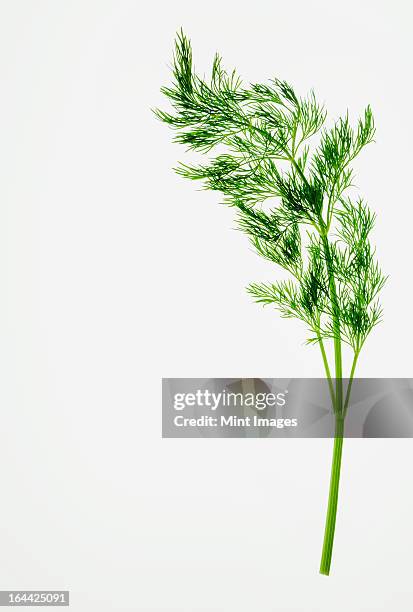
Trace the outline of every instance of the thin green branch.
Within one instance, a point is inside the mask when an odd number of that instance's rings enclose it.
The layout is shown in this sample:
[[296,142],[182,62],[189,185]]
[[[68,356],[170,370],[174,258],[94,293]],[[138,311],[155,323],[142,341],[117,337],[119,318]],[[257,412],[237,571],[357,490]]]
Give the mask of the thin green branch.
[[356,351],[353,358],[350,375],[344,404],[344,408],[343,412],[345,417],[347,413],[350,400],[354,377],[355,372],[358,359],[360,352],[361,351]]
[[324,343],[319,332],[317,332],[317,336],[319,345],[326,374],[328,382],[331,400],[334,407],[336,401],[334,387],[331,375],[331,373],[326,352],[325,348]]

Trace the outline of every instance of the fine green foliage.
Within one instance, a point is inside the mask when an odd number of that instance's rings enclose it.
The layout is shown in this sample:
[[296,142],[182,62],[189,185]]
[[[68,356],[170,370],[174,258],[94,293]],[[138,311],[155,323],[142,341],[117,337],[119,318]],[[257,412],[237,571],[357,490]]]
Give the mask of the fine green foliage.
[[[359,353],[371,329],[380,321],[382,311],[376,297],[385,281],[376,261],[368,238],[375,218],[362,200],[352,201],[343,194],[353,184],[351,162],[374,137],[375,130],[371,108],[367,107],[356,128],[351,127],[348,116],[341,118],[329,129],[324,128],[327,113],[311,91],[307,97],[298,97],[289,83],[275,78],[267,84],[253,84],[245,88],[235,71],[225,72],[218,54],[213,61],[211,80],[207,81],[194,71],[190,41],[180,32],[176,40],[173,67],[173,86],[161,88],[172,104],[173,112],[154,111],[159,118],[176,130],[176,141],[202,153],[208,153],[219,146],[223,151],[199,165],[180,164],[176,171],[186,178],[203,181],[205,188],[222,192],[225,203],[237,208],[237,225],[249,236],[254,247],[260,255],[288,271],[294,277],[291,281],[272,284],[250,284],[248,291],[258,302],[275,305],[284,316],[296,317],[305,322],[310,331],[309,343],[337,336]],[[336,282],[336,305],[331,294],[331,276]],[[269,210],[263,205],[267,200],[271,200]],[[317,145],[312,142],[314,136],[319,136]]]
[[[173,63],[173,83],[161,90],[173,106],[169,112],[157,109],[155,115],[176,131],[175,141],[205,156],[207,161],[199,164],[180,164],[175,170],[185,178],[202,181],[204,188],[221,192],[224,203],[235,209],[237,226],[247,234],[257,253],[288,273],[288,280],[249,284],[248,291],[257,302],[277,308],[283,317],[296,318],[305,323],[308,330],[307,342],[319,344],[330,389],[333,409],[338,422],[344,420],[350,399],[351,383],[344,397],[342,383],[342,342],[350,346],[353,356],[350,377],[352,382],[358,357],[367,337],[380,320],[382,311],[377,297],[386,280],[378,265],[369,237],[376,218],[362,199],[350,197],[353,178],[352,162],[374,138],[375,130],[372,109],[368,106],[354,128],[347,114],[326,128],[327,113],[311,91],[306,97],[299,97],[289,83],[275,78],[265,84],[243,85],[236,71],[225,71],[219,54],[214,57],[211,78],[207,80],[196,73],[193,65],[191,44],[182,31],[177,35]],[[334,349],[334,385],[325,347],[325,341],[332,341]],[[333,538],[335,515],[334,511],[326,538]],[[322,573],[328,573],[331,549],[322,565]]]

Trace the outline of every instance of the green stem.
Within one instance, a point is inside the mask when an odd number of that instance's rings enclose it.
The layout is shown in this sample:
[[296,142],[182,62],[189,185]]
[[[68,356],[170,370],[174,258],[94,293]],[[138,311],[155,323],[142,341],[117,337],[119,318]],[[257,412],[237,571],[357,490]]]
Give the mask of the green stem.
[[335,393],[330,370],[324,344],[320,334],[317,333],[318,340],[322,356],[324,366],[328,382],[330,393],[331,398],[333,406],[335,405]]
[[356,351],[355,350],[352,366],[348,385],[344,404],[344,408],[343,412],[344,416],[346,415],[351,395],[351,393],[354,377],[355,370],[360,352],[360,350]]
[[334,539],[338,498],[344,427],[343,394],[342,371],[342,360],[340,315],[337,292],[334,275],[333,261],[326,231],[323,231],[321,235],[326,261],[332,309],[332,318],[334,342],[335,372],[335,380],[336,384],[335,397],[333,404],[333,409],[335,416],[335,434],[328,503],[323,546],[320,568],[320,574],[329,575],[331,563]]
[[356,350],[354,356],[343,410],[342,414],[337,412],[337,405],[334,409],[336,415],[335,428],[335,434],[329,494],[327,513],[322,554],[320,566],[320,574],[329,575],[331,563],[335,530],[339,488],[344,428],[344,422],[350,400],[355,371],[360,350]]
[[343,442],[344,426],[344,417],[336,415],[335,432],[334,447],[331,471],[329,495],[324,537],[321,561],[320,566],[320,573],[324,575],[329,575],[331,563],[334,539],[336,520],[341,464]]

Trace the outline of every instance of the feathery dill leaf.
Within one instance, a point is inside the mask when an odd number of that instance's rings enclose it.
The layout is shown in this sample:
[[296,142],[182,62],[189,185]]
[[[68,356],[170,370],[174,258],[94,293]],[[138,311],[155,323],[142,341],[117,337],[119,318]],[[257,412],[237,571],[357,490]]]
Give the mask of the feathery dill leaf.
[[[304,97],[298,96],[290,84],[277,78],[265,84],[254,83],[245,87],[235,70],[226,71],[218,54],[214,57],[210,81],[201,77],[194,69],[191,43],[182,31],[177,34],[173,64],[173,83],[161,90],[171,102],[173,113],[155,109],[156,116],[176,131],[176,141],[205,155],[222,146],[226,149],[202,164],[180,164],[175,171],[187,179],[203,181],[204,188],[222,192],[223,202],[238,209],[237,226],[248,235],[258,254],[291,273],[300,285],[301,300],[299,309],[295,294],[283,287],[283,300],[264,303],[282,304],[284,313],[290,295],[291,313],[295,312],[319,338],[336,338],[339,329],[341,340],[358,350],[381,317],[381,309],[375,300],[385,280],[375,260],[369,237],[375,218],[361,199],[353,203],[343,195],[351,185],[353,173],[350,163],[374,137],[375,129],[371,107],[367,106],[355,129],[351,126],[348,114],[337,120],[331,128],[325,129],[326,113],[324,106],[318,102],[313,91]],[[331,277],[335,276],[336,296],[331,295]],[[304,225],[307,229],[307,243],[303,242],[301,234]],[[330,239],[329,232],[334,226],[337,240]],[[271,211],[266,211],[264,207],[267,200],[271,200]],[[319,236],[323,236],[329,256]],[[314,144],[312,140],[317,134],[319,142]]]
[[[324,106],[318,102],[313,91],[302,98],[287,81],[274,78],[267,83],[244,85],[235,70],[225,71],[220,55],[215,55],[209,80],[200,76],[194,68],[190,41],[181,30],[176,36],[172,84],[161,89],[173,108],[169,111],[155,109],[156,116],[176,131],[175,141],[203,155],[206,161],[198,164],[180,163],[175,172],[184,177],[202,182],[204,188],[220,192],[224,203],[235,209],[238,229],[245,232],[258,254],[290,275],[290,279],[268,283],[251,283],[247,290],[257,303],[275,306],[284,318],[296,318],[305,323],[309,332],[307,343],[319,344],[336,418],[336,432],[328,512],[320,573],[329,574],[333,543],[344,420],[350,399],[351,387],[359,354],[370,332],[381,321],[382,311],[378,296],[386,280],[375,258],[375,250],[369,241],[376,217],[360,197],[354,202],[347,193],[353,182],[352,162],[374,138],[375,129],[372,109],[368,106],[354,128],[347,113],[330,127],[325,126],[327,116]],[[348,344],[354,353],[347,392],[344,396],[342,343]],[[332,341],[334,350],[334,384],[325,345],[325,341]]]
[[[298,283],[299,295],[288,285],[261,285],[262,292],[256,293],[258,285],[251,285],[248,291],[262,303],[272,303],[283,312],[303,320],[320,341],[327,338],[348,343],[358,353],[371,329],[381,320],[381,309],[376,297],[386,281],[375,259],[369,237],[375,218],[361,199],[354,203],[344,195],[352,183],[353,173],[350,163],[374,137],[375,129],[371,107],[366,108],[355,129],[351,126],[348,114],[336,121],[331,129],[325,129],[326,112],[312,91],[305,97],[298,96],[290,84],[277,78],[266,84],[253,83],[246,88],[235,70],[226,72],[219,54],[214,57],[210,81],[196,74],[193,64],[191,44],[181,30],[176,39],[173,66],[173,84],[161,90],[171,102],[173,112],[155,110],[156,116],[177,131],[175,140],[205,155],[218,146],[226,149],[202,164],[181,164],[175,169],[182,177],[203,181],[204,188],[222,192],[224,202],[238,210],[237,224],[249,237],[258,254],[289,272]],[[271,210],[264,209],[267,200],[271,200]],[[311,141],[317,134],[319,142],[315,144]],[[302,227],[308,240],[303,242]],[[330,236],[334,228],[336,239]]]

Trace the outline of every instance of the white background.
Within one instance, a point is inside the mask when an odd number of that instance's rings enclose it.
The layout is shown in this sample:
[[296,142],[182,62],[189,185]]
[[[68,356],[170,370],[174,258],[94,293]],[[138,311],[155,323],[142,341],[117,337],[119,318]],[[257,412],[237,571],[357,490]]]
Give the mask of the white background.
[[218,205],[220,197],[178,177],[170,170],[186,152],[171,142],[172,134],[150,114],[150,107],[165,106],[158,87],[169,82],[173,33],[182,26],[193,41],[196,65],[206,72],[217,49],[228,67],[236,66],[246,81],[263,81],[276,75],[292,82],[300,94],[313,87],[328,108],[330,121],[348,108],[353,119],[371,102],[377,123],[377,139],[357,161],[357,184],[378,217],[374,235],[381,264],[391,276],[383,296],[385,320],[368,341],[358,369],[359,376],[412,376],[411,279],[413,208],[411,198],[412,11],[410,1],[230,1],[143,3],[136,1],[1,1],[0,6],[0,391],[1,419],[0,589],[71,589],[71,608],[77,611],[301,611],[305,612],[412,610],[411,552],[413,548],[411,468],[413,453],[411,440],[346,440],[332,574],[328,579],[318,574],[332,446],[328,440],[162,440],[160,436],[160,380],[162,376],[322,376],[321,359],[314,348],[304,346],[305,331],[297,322],[281,320],[275,311],[255,306],[243,289],[250,281],[271,280],[275,271],[252,252],[244,235],[233,230],[233,212]]

